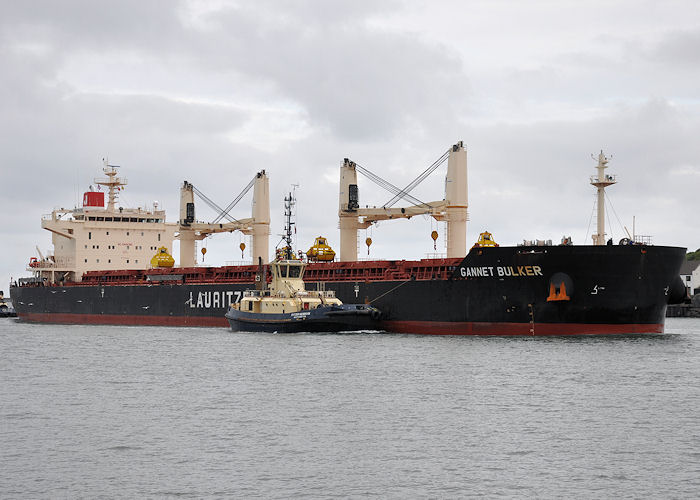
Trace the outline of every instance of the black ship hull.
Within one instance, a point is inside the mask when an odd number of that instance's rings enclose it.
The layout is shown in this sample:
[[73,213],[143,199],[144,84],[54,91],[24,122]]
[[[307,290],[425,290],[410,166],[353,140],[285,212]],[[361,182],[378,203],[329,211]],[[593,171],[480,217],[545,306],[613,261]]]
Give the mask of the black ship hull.
[[[433,334],[482,335],[550,335],[663,333],[666,305],[674,302],[679,270],[685,255],[685,248],[627,245],[623,246],[582,246],[504,247],[474,249],[447,275],[432,279],[419,276],[397,279],[324,279],[326,289],[333,290],[344,303],[369,302],[383,313],[379,328],[389,332]],[[133,285],[15,286],[10,289],[19,318],[26,321],[61,323],[195,326],[228,326],[224,316],[229,305],[239,301],[250,282],[206,283],[178,283],[164,282]],[[307,281],[307,288],[313,289],[317,283]]]

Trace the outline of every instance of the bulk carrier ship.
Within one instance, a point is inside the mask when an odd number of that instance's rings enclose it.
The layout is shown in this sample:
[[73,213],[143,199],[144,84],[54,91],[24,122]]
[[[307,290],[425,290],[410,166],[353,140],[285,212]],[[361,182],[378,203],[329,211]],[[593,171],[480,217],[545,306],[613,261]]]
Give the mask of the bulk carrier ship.
[[[308,290],[332,290],[342,302],[369,304],[381,311],[380,327],[387,332],[429,334],[482,335],[557,335],[663,333],[666,305],[682,301],[684,290],[678,273],[687,249],[638,243],[632,237],[614,245],[605,235],[604,190],[617,180],[605,172],[609,160],[601,153],[597,158],[597,174],[590,178],[598,193],[598,226],[591,245],[574,246],[564,239],[561,245],[529,243],[519,246],[499,246],[486,236],[467,252],[466,241],[467,207],[467,151],[461,142],[454,145],[414,181],[401,190],[346,158],[341,165],[339,198],[340,260],[308,263],[304,277]],[[213,233],[239,231],[251,237],[253,262],[269,260],[269,180],[265,171],[258,172],[240,195],[211,224],[195,220],[194,193],[202,194],[186,180],[181,187],[180,217],[177,223],[166,223],[164,212],[157,209],[126,209],[115,206],[119,191],[126,183],[113,166],[105,165],[106,178],[95,181],[108,190],[108,204],[104,206],[104,192],[86,192],[81,209],[56,210],[42,220],[42,226],[53,234],[54,255],[30,261],[32,276],[11,284],[11,295],[19,318],[23,321],[53,323],[198,326],[227,327],[225,314],[229,306],[240,301],[245,290],[255,286],[258,265],[196,267],[196,242]],[[412,217],[423,213],[445,223],[447,230],[447,256],[420,260],[358,260],[358,231],[379,221]],[[409,194],[413,188],[446,160],[445,199],[424,203]],[[360,208],[357,171],[389,189],[395,196],[382,207]],[[227,213],[252,187],[254,192],[251,218],[236,220]],[[169,255],[174,237],[180,241],[180,263],[176,268]],[[402,198],[414,204],[404,207],[392,206]]]

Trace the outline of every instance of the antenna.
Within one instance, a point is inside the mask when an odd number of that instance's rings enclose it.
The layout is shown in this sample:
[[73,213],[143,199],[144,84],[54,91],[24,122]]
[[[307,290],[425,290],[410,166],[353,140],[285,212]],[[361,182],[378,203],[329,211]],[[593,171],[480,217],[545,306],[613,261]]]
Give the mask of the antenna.
[[285,210],[284,214],[285,218],[285,225],[283,237],[283,240],[286,244],[283,250],[284,259],[289,260],[293,259],[294,254],[292,245],[293,233],[293,227],[296,223],[292,220],[294,216],[294,207],[296,204],[295,191],[299,184],[293,184],[292,189],[284,199],[285,205],[284,203]]
[[103,159],[103,165],[104,163],[103,172],[109,177],[100,179],[96,178],[94,180],[96,184],[106,186],[108,189],[108,202],[107,211],[114,212],[116,203],[118,196],[117,192],[121,190],[123,186],[126,186],[128,181],[124,178],[117,177],[118,173],[116,169],[121,167],[118,165],[112,165],[108,163],[108,159]]

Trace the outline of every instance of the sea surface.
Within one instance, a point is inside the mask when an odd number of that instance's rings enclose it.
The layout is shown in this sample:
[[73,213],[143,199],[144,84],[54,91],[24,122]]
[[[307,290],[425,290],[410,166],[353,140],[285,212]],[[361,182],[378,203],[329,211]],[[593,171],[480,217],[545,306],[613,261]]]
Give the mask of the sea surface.
[[100,327],[21,324],[13,319],[0,319],[0,498],[459,498],[478,497],[553,498],[699,498],[700,492],[700,323],[699,319],[669,318],[665,334],[624,337],[443,337],[379,334],[241,334],[219,328]]

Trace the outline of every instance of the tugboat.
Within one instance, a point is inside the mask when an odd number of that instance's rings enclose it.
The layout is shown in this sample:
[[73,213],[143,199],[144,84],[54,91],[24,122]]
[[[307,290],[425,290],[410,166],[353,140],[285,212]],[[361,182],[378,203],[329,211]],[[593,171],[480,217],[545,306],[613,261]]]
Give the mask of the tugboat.
[[368,304],[343,304],[335,295],[334,291],[324,290],[321,283],[316,291],[307,290],[303,280],[306,264],[303,260],[296,258],[292,250],[292,208],[294,201],[291,193],[285,199],[285,215],[286,219],[284,241],[286,245],[276,252],[277,258],[269,264],[272,275],[271,284],[267,287],[267,277],[260,258],[256,277],[257,289],[245,290],[240,302],[231,305],[225,315],[233,331],[256,331],[285,333],[306,332],[333,332],[367,330],[379,330],[381,313],[378,309]]
[[4,292],[0,291],[0,317],[16,317],[17,315],[12,305],[11,299],[9,299],[4,297]]

